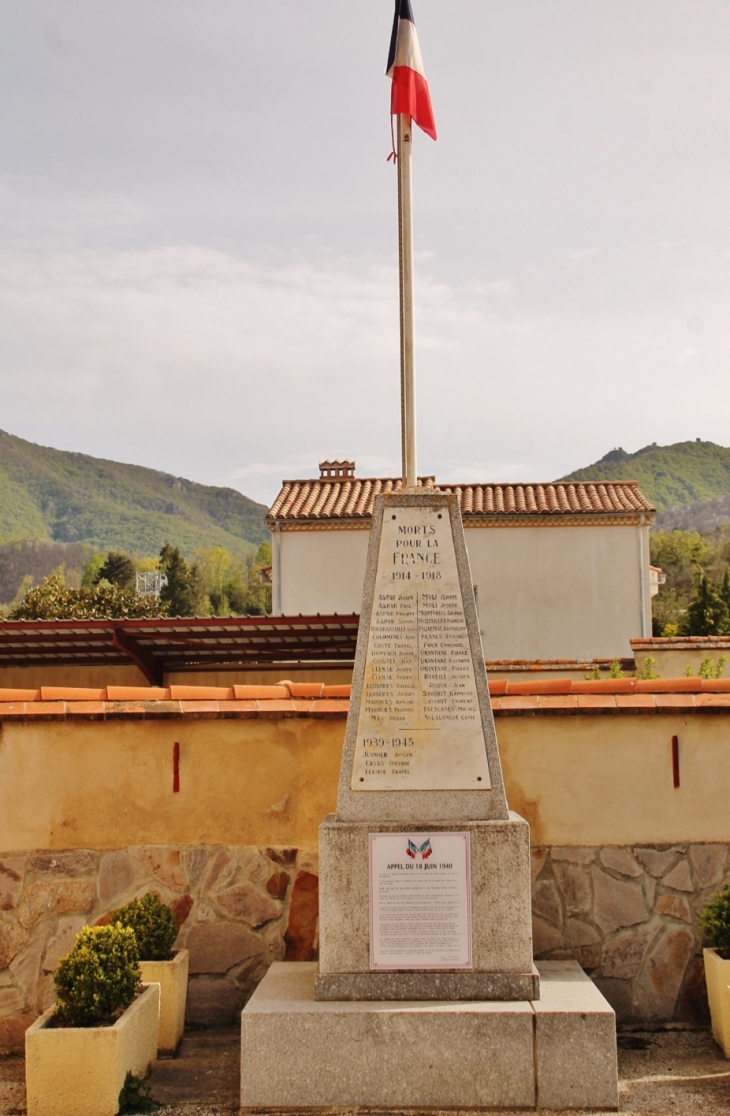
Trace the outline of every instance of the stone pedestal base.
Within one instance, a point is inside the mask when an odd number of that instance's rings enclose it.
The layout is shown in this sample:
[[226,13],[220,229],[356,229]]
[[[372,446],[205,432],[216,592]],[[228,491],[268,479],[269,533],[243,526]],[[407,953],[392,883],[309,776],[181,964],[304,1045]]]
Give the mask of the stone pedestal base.
[[399,832],[404,828],[400,822],[339,822],[331,815],[320,826],[320,853],[319,918],[320,956],[315,991],[317,1000],[531,1000],[539,998],[539,976],[532,963],[529,845],[529,826],[518,814],[511,813],[506,821],[469,821],[456,824],[433,823],[425,829],[430,833],[464,831],[470,834],[473,967],[467,971],[421,971],[373,972],[370,967],[369,888],[368,840],[371,832]]
[[241,1106],[247,1109],[382,1108],[386,1109],[461,1108],[618,1108],[615,1013],[575,962],[540,962],[541,1000],[533,1002],[466,1001],[326,1002],[314,1000],[315,963],[274,963],[242,1013]]

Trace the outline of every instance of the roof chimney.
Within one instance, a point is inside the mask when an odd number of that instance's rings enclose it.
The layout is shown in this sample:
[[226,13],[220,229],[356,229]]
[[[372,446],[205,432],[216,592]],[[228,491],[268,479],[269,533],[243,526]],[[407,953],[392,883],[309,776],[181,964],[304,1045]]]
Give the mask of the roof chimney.
[[326,460],[319,463],[320,473],[320,479],[334,480],[338,481],[355,478],[355,462],[348,460]]

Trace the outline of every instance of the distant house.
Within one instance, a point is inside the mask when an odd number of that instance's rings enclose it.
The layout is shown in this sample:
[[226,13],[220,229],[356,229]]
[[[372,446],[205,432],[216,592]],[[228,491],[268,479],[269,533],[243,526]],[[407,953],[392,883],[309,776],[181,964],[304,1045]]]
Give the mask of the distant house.
[[660,592],[660,586],[666,583],[666,576],[661,568],[653,566],[650,566],[650,595],[652,598]]
[[[635,482],[560,482],[544,484],[491,484],[437,485],[434,477],[423,477],[418,484],[459,495],[486,659],[542,659],[625,656],[631,653],[629,639],[651,635],[651,600],[648,531],[656,512]],[[276,615],[359,613],[374,496],[400,489],[400,478],[357,478],[353,461],[325,461],[317,479],[286,480],[266,519],[272,534],[273,611]]]

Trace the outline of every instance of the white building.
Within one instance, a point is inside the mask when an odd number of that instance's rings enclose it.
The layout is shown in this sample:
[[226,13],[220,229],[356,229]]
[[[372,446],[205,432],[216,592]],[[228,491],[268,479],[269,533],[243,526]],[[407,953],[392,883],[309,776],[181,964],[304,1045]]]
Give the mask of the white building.
[[[487,660],[612,658],[631,655],[630,638],[651,635],[650,570],[648,534],[655,512],[635,482],[586,483],[436,485],[434,478],[421,478],[420,483],[459,497]],[[374,495],[400,489],[400,479],[356,478],[354,462],[322,462],[318,479],[285,481],[266,519],[272,532],[274,613],[280,615],[348,614],[359,613]]]

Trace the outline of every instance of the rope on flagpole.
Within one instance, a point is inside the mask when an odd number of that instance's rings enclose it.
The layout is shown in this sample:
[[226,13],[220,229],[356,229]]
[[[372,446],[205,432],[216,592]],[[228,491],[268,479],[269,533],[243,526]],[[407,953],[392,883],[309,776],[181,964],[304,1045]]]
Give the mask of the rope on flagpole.
[[388,162],[393,161],[394,166],[396,167],[398,155],[397,157],[395,138],[393,120],[393,113],[390,116],[391,144],[391,151],[386,160]]

